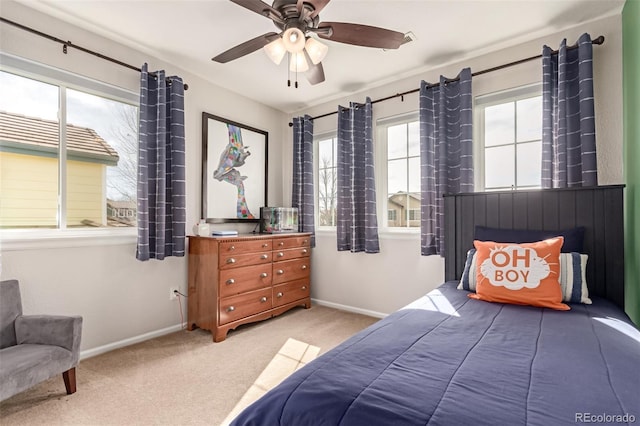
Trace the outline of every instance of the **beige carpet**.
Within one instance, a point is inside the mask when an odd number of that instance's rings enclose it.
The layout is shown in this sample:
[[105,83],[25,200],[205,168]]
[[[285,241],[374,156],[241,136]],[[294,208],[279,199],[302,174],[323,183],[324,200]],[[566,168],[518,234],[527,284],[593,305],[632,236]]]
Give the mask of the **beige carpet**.
[[287,341],[236,405],[222,423],[221,426],[228,426],[242,410],[261,397],[269,390],[276,386],[291,374],[317,357],[321,348],[290,338]]
[[220,425],[290,337],[320,348],[323,354],[358,331],[377,321],[378,319],[315,305],[309,310],[295,309],[270,320],[243,326],[229,333],[227,340],[213,344],[210,333],[203,330],[177,332],[81,361],[77,371],[78,393],[66,396],[62,377],[56,377],[0,403],[0,425]]

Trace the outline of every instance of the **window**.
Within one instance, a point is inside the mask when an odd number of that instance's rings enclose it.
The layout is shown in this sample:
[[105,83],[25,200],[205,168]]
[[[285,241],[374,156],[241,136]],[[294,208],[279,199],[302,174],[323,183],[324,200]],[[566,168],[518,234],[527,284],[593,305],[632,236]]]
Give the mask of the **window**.
[[137,136],[138,128],[138,107],[133,103],[131,94],[127,93],[127,97],[118,96],[122,90],[60,71],[13,58],[13,62],[30,69],[16,68],[0,70],[0,92],[4,94],[0,99],[0,190],[2,197],[0,208],[0,227],[4,229],[35,228],[100,228],[131,227],[136,225]]
[[541,170],[542,104],[541,90],[539,85],[535,85],[484,96],[477,98],[475,106],[476,122],[476,136],[478,151],[476,151],[476,169],[480,172],[475,176],[479,189],[488,191],[497,190],[540,188]]
[[419,123],[418,118],[413,114],[404,117],[381,121],[377,123],[382,146],[378,151],[386,153],[386,175],[384,179],[386,184],[386,209],[387,213],[386,224],[388,228],[420,228],[420,146]]
[[316,138],[318,149],[318,180],[317,178],[318,186],[318,226],[325,227],[336,227],[336,221],[337,180],[336,158],[337,154],[337,138],[335,134],[323,136]]

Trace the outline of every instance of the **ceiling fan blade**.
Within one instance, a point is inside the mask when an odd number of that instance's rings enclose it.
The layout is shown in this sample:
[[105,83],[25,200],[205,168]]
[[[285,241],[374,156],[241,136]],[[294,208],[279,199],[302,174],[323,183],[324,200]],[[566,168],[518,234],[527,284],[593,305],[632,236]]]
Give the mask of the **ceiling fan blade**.
[[321,61],[317,64],[313,64],[305,48],[304,51],[306,60],[309,65],[309,70],[305,72],[305,75],[310,84],[314,85],[325,81],[324,70]]
[[310,4],[313,6],[314,10],[311,14],[311,18],[313,18],[317,16],[324,8],[330,1],[331,0],[305,0],[303,1]]
[[232,2],[248,9],[254,12],[264,16],[269,16],[265,11],[271,12],[282,19],[282,16],[279,11],[275,9],[270,5],[260,0],[229,0]]
[[253,52],[263,47],[267,44],[276,39],[279,35],[274,32],[270,32],[240,44],[216,56],[211,60],[221,63],[226,63],[233,60]]
[[388,49],[395,49],[399,48],[403,41],[404,37],[403,33],[382,28],[359,24],[335,22],[322,22],[318,25],[318,29],[330,27],[332,30],[330,35],[322,31],[317,32],[318,36],[325,39],[338,42],[368,47]]

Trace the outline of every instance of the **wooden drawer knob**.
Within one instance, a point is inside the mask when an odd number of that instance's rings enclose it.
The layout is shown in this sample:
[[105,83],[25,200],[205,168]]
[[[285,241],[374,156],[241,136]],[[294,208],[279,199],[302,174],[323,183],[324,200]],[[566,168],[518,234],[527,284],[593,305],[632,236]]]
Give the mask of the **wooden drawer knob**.
[[277,257],[283,257],[284,255],[284,253],[283,252],[279,252],[277,255]]
[[276,273],[279,275],[285,274],[284,273],[284,271],[280,269],[279,271],[278,269]]
[[231,251],[235,250],[235,246],[233,245],[231,245],[228,250]]
[[261,278],[265,278],[269,275],[265,272],[264,272],[260,274],[260,275]]
[[268,255],[267,254],[263,254],[262,256],[261,254],[261,259],[267,259],[268,257]]
[[262,297],[260,300],[261,303],[263,303],[267,302],[267,297]]
[[277,293],[276,297],[279,298],[283,297],[283,293],[282,292],[278,292],[280,293]]
[[279,245],[280,246],[284,246],[284,242],[279,242],[278,246]]
[[307,265],[302,265],[301,268],[302,270],[306,270],[307,269]]
[[226,282],[227,285],[230,285],[235,283],[235,279],[231,279],[233,278],[229,279]]
[[227,312],[231,312],[235,311],[235,307],[233,306],[229,306],[226,310]]
[[263,243],[262,246],[264,248],[268,247],[268,244],[267,243]]
[[309,241],[305,239],[304,241],[303,239],[303,244],[307,244],[308,242]]
[[308,288],[306,286],[301,286],[303,287],[300,289],[305,290]]
[[233,264],[237,261],[233,258],[228,258],[230,259],[227,259],[226,263],[229,264]]
[[303,249],[302,252],[302,254],[305,254],[309,251],[307,249]]

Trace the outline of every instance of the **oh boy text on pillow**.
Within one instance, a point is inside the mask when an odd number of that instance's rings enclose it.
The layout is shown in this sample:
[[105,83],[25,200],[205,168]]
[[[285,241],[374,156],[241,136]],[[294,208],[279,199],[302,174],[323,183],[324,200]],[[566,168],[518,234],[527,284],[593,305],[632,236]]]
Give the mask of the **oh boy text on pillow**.
[[549,265],[545,259],[539,257],[534,249],[508,245],[506,246],[497,246],[491,250],[488,258],[481,264],[480,269],[481,274],[494,286],[503,286],[510,290],[519,290],[523,288],[535,288],[539,286],[541,281],[549,275],[550,271]]

